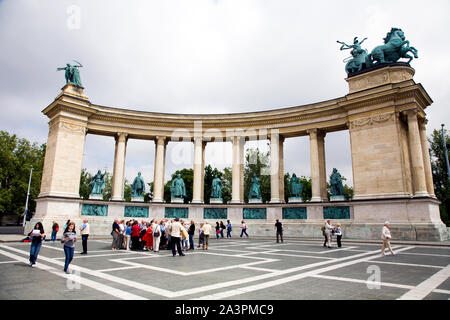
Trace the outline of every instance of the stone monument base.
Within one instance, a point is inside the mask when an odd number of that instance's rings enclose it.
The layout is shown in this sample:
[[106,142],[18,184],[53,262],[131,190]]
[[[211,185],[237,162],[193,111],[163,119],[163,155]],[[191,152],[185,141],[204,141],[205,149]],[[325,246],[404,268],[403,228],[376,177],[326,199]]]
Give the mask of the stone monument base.
[[103,196],[101,195],[90,195],[89,198],[89,200],[103,200]]
[[262,204],[262,200],[260,199],[249,199],[249,204]]
[[343,201],[345,201],[346,200],[344,195],[340,195],[338,196],[330,196],[330,202]]
[[288,200],[289,203],[302,203],[303,201],[302,197],[289,197]]
[[223,199],[217,198],[210,198],[210,204],[223,204]]
[[180,198],[171,198],[171,203],[184,203],[184,199]]
[[[264,211],[265,219],[257,219],[245,218],[249,228],[250,237],[274,238],[273,224],[276,219],[281,219],[284,229],[284,237],[289,238],[316,238],[323,241],[322,233],[320,229],[326,219],[331,219],[331,224],[341,223],[343,232],[343,239],[371,240],[381,242],[381,230],[386,220],[390,222],[392,241],[406,240],[413,241],[449,241],[449,234],[447,228],[440,219],[439,206],[439,201],[432,198],[405,198],[403,199],[379,200],[380,199],[319,203],[305,202],[297,204],[264,204],[258,203],[221,205],[220,220],[229,220],[233,225],[238,225],[245,217],[244,208],[258,208]],[[84,218],[89,219],[90,227],[90,236],[98,238],[111,239],[111,225],[114,218],[129,220],[130,216],[127,207],[139,205],[130,202],[87,200],[76,198],[48,196],[36,199],[36,212],[32,219],[25,225],[25,234],[29,233],[37,222],[42,222],[45,230],[51,230],[52,222],[56,221],[61,227],[69,219],[76,223],[77,228],[81,225]],[[197,204],[193,205],[178,203],[150,203],[141,205],[148,208],[148,217],[144,215],[143,220],[148,221],[155,218],[159,220],[172,217],[167,209],[179,208],[186,210],[186,221],[193,220],[196,224],[205,221],[205,209],[218,208],[218,205]],[[215,223],[216,219],[208,219],[210,223]],[[58,234],[58,239],[62,234],[62,229]]]
[[144,202],[144,198],[142,197],[132,197],[131,200],[131,202]]

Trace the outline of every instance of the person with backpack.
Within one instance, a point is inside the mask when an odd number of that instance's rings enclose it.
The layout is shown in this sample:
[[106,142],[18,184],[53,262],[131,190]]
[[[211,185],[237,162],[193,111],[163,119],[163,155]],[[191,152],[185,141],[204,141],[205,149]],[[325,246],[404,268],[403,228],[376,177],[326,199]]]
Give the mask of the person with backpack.
[[153,232],[153,251],[158,253],[160,244],[161,236],[161,228],[159,222],[160,221],[155,220],[152,226]]
[[330,219],[327,219],[324,226],[325,228],[324,232],[325,236],[325,239],[324,246],[326,246],[329,248],[331,248],[331,239],[332,233],[334,229],[330,222]]

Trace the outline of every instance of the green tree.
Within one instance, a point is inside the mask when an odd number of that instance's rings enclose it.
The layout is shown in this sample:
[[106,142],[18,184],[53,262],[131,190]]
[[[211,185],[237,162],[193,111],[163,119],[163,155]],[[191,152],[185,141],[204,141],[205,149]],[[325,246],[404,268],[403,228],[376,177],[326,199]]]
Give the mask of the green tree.
[[81,171],[80,179],[80,183],[79,192],[81,198],[85,200],[89,199],[89,197],[91,190],[89,186],[89,184],[92,180],[93,177],[84,167]]
[[[441,201],[440,212],[442,221],[448,226],[450,226],[450,184],[447,173],[447,169],[444,150],[442,132],[435,129],[429,139],[430,144],[431,162],[435,196]],[[450,139],[449,135],[445,133],[445,141],[447,149],[447,153],[450,149]]]
[[232,197],[232,171],[231,167],[225,167],[223,171],[222,180],[222,196],[224,203],[227,203],[231,201]]
[[207,204],[211,203],[210,202],[212,186],[212,182],[214,178],[217,175],[222,181],[223,179],[223,172],[222,172],[216,168],[212,169],[211,165],[207,165],[204,170],[205,170],[204,179],[204,202]]
[[260,179],[261,189],[261,194],[263,203],[270,202],[271,197],[270,190],[270,165],[269,167],[270,152],[262,153],[258,149],[248,148],[245,158],[244,175],[244,199],[245,203],[248,203],[248,196],[251,184],[251,180],[254,174]]
[[[298,178],[300,182],[301,182],[303,186],[302,193],[302,197],[303,201],[310,201],[312,197],[311,180],[309,177],[301,176],[299,177]],[[287,203],[290,196],[289,191],[289,186],[291,177],[291,173],[287,173],[286,172],[284,181],[285,185],[285,202]]]
[[192,201],[193,195],[193,177],[194,173],[193,169],[189,169],[186,168],[179,170],[172,174],[171,179],[171,180],[167,182],[164,186],[164,199],[166,203],[170,203],[171,199],[170,187],[172,183],[172,180],[175,179],[178,174],[180,174],[185,184],[186,190],[186,198],[184,199],[184,203],[188,203]]
[[[33,167],[33,173],[30,188],[30,195],[28,205],[28,213],[34,213],[36,204],[33,200],[38,197],[40,190],[45,152],[45,144],[30,143],[28,140],[19,138],[15,135],[11,135],[5,131],[0,131],[0,216],[11,215],[17,216],[17,222],[21,221],[24,212],[31,166]],[[31,214],[27,216],[30,218]]]

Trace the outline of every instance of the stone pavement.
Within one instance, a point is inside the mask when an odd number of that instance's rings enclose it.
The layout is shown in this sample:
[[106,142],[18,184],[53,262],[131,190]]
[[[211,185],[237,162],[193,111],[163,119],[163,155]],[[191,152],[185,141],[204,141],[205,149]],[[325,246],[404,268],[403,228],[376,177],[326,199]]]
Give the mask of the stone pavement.
[[213,239],[207,251],[201,250],[187,251],[185,257],[173,257],[170,251],[163,250],[158,253],[139,251],[110,251],[111,240],[89,240],[89,255],[80,255],[81,242],[77,243],[75,257],[70,267],[72,274],[68,275],[63,272],[64,256],[62,246],[59,242],[43,244],[35,268],[28,267],[30,243],[10,242],[0,243],[0,299],[50,299],[79,300],[141,299],[162,300],[168,299],[187,300],[302,300],[306,299],[333,300],[374,300],[417,299],[448,300],[450,296],[450,247],[410,244],[393,244],[396,255],[380,256],[380,243],[356,242],[344,242],[342,248],[327,248],[322,246],[322,240],[289,240],[278,244],[272,239],[233,239]]

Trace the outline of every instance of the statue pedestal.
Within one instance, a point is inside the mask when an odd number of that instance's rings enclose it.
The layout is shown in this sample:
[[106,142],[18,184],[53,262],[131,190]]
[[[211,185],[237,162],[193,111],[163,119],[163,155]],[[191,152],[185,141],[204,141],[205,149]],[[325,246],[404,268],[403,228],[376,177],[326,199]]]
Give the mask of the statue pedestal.
[[89,198],[89,200],[103,200],[103,195],[90,195]]
[[131,200],[131,202],[144,202],[144,198],[142,197],[132,197]]
[[223,199],[217,198],[210,198],[210,204],[223,204]]
[[302,203],[303,201],[302,197],[289,197],[288,200],[289,203]]
[[345,197],[344,195],[340,195],[338,196],[330,196],[330,202],[343,201],[345,201]]
[[84,87],[80,87],[75,85],[71,83],[67,83],[61,90],[62,90],[62,92],[57,98],[62,95],[65,94],[70,96],[74,96],[85,100],[89,100],[89,99],[84,93]]
[[262,202],[262,200],[260,199],[249,199],[249,204],[261,204]]
[[171,203],[184,203],[184,199],[182,198],[171,198]]

